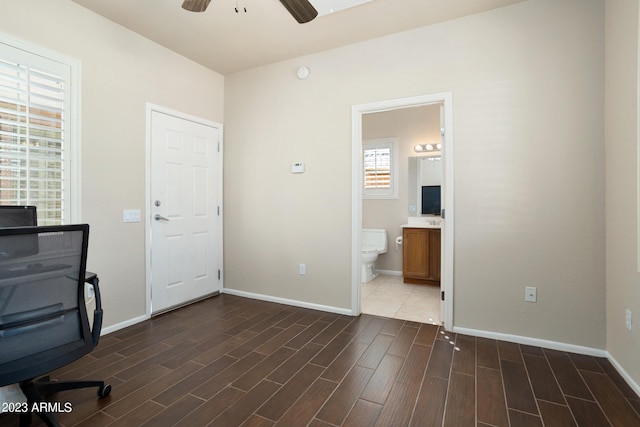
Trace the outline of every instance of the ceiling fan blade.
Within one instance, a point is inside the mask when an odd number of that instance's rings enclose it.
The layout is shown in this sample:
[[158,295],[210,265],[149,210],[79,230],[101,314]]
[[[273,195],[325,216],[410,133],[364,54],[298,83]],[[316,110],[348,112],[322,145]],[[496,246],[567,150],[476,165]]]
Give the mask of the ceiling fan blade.
[[184,9],[193,12],[204,12],[208,6],[211,0],[184,0],[182,7]]
[[296,20],[299,23],[306,23],[312,20],[317,16],[318,12],[311,3],[307,0],[279,0],[289,12]]

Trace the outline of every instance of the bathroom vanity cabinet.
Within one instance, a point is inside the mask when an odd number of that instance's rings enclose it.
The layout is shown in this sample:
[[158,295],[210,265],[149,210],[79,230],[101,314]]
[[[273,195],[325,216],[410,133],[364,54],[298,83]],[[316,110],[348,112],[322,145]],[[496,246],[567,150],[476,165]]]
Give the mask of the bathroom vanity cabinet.
[[403,275],[404,283],[421,284],[440,284],[441,244],[441,230],[438,228],[415,228],[405,227],[403,230]]

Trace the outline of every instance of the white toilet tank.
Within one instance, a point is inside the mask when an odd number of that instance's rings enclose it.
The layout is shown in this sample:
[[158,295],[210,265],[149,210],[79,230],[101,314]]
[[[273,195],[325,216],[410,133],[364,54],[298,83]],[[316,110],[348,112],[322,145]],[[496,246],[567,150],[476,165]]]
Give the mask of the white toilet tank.
[[387,233],[386,229],[362,229],[362,248],[375,248],[379,254],[386,253],[388,248],[387,243]]

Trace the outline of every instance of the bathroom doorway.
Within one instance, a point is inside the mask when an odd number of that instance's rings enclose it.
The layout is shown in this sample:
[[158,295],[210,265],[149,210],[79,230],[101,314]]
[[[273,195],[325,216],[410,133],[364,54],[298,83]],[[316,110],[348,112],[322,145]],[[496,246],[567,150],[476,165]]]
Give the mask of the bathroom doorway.
[[[352,311],[356,314],[363,312],[363,297],[367,296],[367,312],[394,318],[390,312],[395,310],[391,305],[399,308],[397,317],[402,318],[402,310],[406,319],[432,323],[443,323],[448,328],[452,328],[453,294],[453,164],[452,151],[451,93],[441,93],[354,106],[352,112],[353,135],[352,142],[353,155],[352,172],[353,187],[352,248],[353,253],[352,274]],[[437,145],[439,141],[441,146],[438,154],[442,163],[442,196],[445,218],[442,222],[441,265],[441,283],[439,289],[437,285],[404,285],[402,274],[402,245],[395,239],[403,234],[401,225],[407,223],[410,216],[420,216],[415,197],[408,197],[409,192],[413,196],[416,189],[415,183],[409,184],[408,159],[417,143]],[[363,141],[372,137],[398,137],[398,170],[397,179],[400,189],[398,198],[394,200],[363,200],[362,152]],[[362,228],[386,228],[388,235],[388,252],[379,257],[377,268],[382,274],[371,282],[361,286],[361,232]],[[431,135],[427,138],[411,134],[410,125],[398,123],[385,129],[384,120],[412,123],[406,120],[418,120],[424,117],[423,129],[429,127]],[[377,312],[371,307],[372,293],[374,289],[384,290],[379,294],[387,300],[378,304],[382,310]],[[442,293],[446,297],[441,303],[437,301]],[[395,212],[382,212],[386,207]],[[386,313],[381,307],[388,305]],[[414,310],[413,318],[409,313]],[[364,217],[365,210],[369,214]]]

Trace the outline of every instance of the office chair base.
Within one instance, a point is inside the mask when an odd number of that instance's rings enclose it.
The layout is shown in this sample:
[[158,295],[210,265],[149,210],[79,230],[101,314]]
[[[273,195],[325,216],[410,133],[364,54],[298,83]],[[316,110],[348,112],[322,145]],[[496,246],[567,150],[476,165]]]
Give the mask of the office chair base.
[[[27,399],[28,407],[32,408],[36,403],[45,402],[47,397],[62,391],[91,387],[98,387],[97,395],[100,399],[105,398],[111,393],[111,386],[103,381],[60,381],[52,380],[47,376],[36,380],[30,380],[21,382],[20,387]],[[52,427],[60,427],[53,414],[49,412],[35,412],[47,426]],[[21,415],[20,420],[20,427],[30,425],[33,413],[29,412]]]
[[100,399],[105,398],[110,395],[111,390],[111,386],[108,384],[103,384],[105,385],[99,387],[97,394]]

